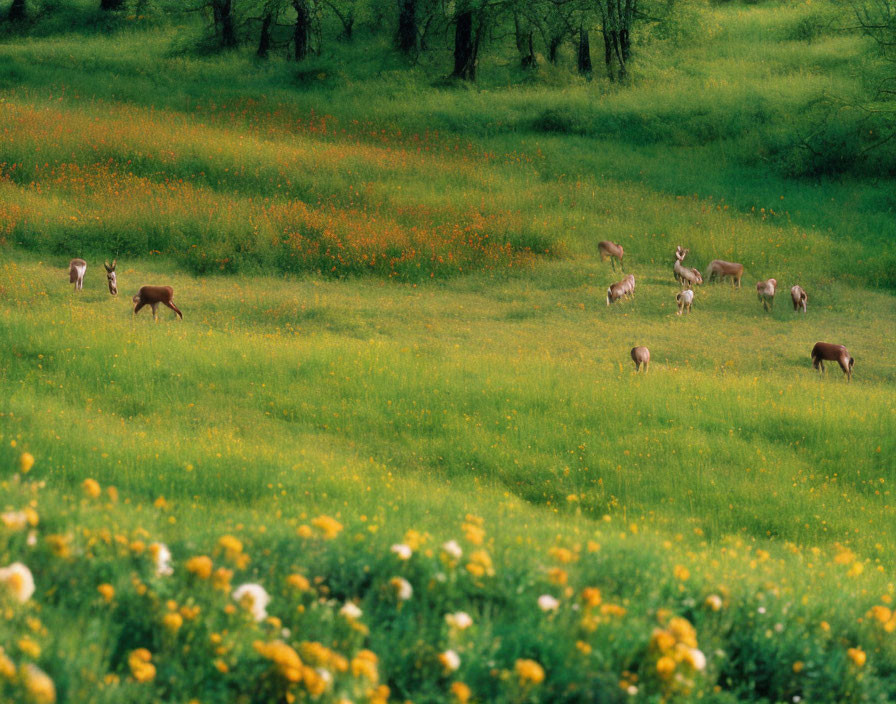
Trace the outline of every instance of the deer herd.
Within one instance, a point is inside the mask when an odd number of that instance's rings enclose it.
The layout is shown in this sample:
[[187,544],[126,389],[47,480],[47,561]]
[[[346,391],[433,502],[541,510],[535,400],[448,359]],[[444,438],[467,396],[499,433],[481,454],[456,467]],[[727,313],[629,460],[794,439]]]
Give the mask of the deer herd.
[[[711,261],[703,276],[697,268],[686,267],[683,263],[690,250],[679,245],[674,252],[673,275],[681,288],[676,294],[677,314],[690,313],[695,297],[694,287],[703,284],[704,280],[711,282],[716,278],[720,281],[730,277],[733,286],[740,289],[744,270],[743,264],[718,259]],[[837,362],[850,382],[854,360],[844,346],[819,341],[812,349],[811,356],[813,367],[824,374],[824,361]],[[607,307],[624,298],[633,297],[635,278],[629,273],[620,281],[609,286],[606,295]],[[756,284],[758,300],[766,312],[772,311],[778,284],[774,277]],[[603,241],[598,244],[598,251],[602,261],[610,260],[615,272],[617,259],[624,274],[623,261],[624,251],[622,245],[608,241]],[[645,346],[636,346],[630,352],[637,371],[643,370],[647,373],[651,354]],[[806,291],[800,285],[793,285],[790,290],[794,311],[806,313],[808,298]]]
[[[676,294],[677,314],[690,313],[695,296],[694,287],[703,283],[704,279],[698,269],[684,266],[683,262],[690,250],[676,246],[673,273],[682,288]],[[172,286],[143,285],[132,299],[134,316],[147,305],[151,307],[154,320],[158,319],[157,310],[160,303],[171,309],[182,321],[183,315],[173,301],[173,290]],[[854,360],[844,346],[819,341],[812,349],[811,356],[813,367],[824,374],[824,361],[837,362],[850,382]],[[728,276],[736,288],[740,288],[744,267],[740,264],[717,259],[711,262],[706,270],[705,279],[710,282],[717,277],[721,282]],[[635,276],[627,273],[621,281],[611,284],[606,291],[606,306],[634,296]],[[608,241],[600,241],[597,246],[602,261],[610,260],[615,272],[617,259],[623,272],[624,248],[619,244]],[[772,278],[757,283],[757,296],[765,311],[772,310],[777,289],[777,279]],[[87,262],[83,259],[75,258],[69,263],[69,279],[77,291],[82,291]],[[638,372],[642,367],[647,374],[651,355],[647,347],[636,346],[631,351],[631,357]],[[790,289],[794,312],[807,312],[807,294],[801,286],[795,285]],[[113,259],[112,263],[104,262],[110,295],[116,296],[118,292],[116,269],[117,260]]]

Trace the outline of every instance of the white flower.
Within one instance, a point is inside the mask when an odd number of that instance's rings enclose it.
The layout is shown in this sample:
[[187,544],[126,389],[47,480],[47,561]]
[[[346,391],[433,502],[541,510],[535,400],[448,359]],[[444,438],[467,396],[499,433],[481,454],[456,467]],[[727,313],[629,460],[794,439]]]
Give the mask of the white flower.
[[706,598],[705,603],[710,609],[714,611],[718,611],[722,609],[723,605],[723,600],[719,595],[715,594],[711,594]]
[[556,610],[559,606],[559,601],[551,595],[545,594],[539,597],[537,602],[540,609],[545,612]]
[[762,615],[766,613],[766,609],[764,606],[760,606],[759,608],[758,606],[757,612]]
[[26,527],[28,522],[26,514],[21,511],[11,511],[0,514],[0,524],[15,531],[22,530]]
[[691,663],[696,671],[703,671],[706,666],[706,658],[704,654],[701,650],[694,648],[689,649]]
[[0,569],[0,585],[5,586],[15,599],[22,603],[27,602],[35,591],[35,586],[33,576],[29,568],[20,562],[16,562],[6,567]]
[[339,613],[348,619],[353,620],[360,618],[363,613],[359,607],[352,602],[346,602],[340,610]]
[[442,550],[450,557],[455,560],[459,560],[463,553],[462,549],[455,539],[445,542],[442,546]]
[[326,669],[322,667],[319,667],[315,670],[318,675],[325,683],[328,688],[332,684],[333,680],[333,675]]
[[461,661],[459,655],[453,650],[447,650],[439,655],[439,661],[447,671],[452,672],[457,670],[460,666]]
[[393,587],[399,600],[405,601],[411,599],[413,592],[413,587],[407,580],[401,577],[393,577],[390,581],[391,586]]
[[232,598],[239,603],[251,613],[255,621],[259,622],[263,620],[267,617],[266,607],[270,601],[270,597],[266,591],[261,585],[253,583],[240,585],[233,593]]
[[170,551],[164,543],[157,542],[150,545],[149,549],[154,561],[156,570],[156,577],[169,576],[173,573],[173,569],[170,563],[172,556]]
[[395,553],[399,559],[404,560],[409,560],[414,552],[411,547],[405,544],[395,544],[390,547],[391,552]]
[[37,539],[37,535],[36,531],[32,530],[31,532],[30,530],[26,539],[26,543],[29,547],[33,547],[37,545],[38,540]]
[[775,624],[774,629],[776,633],[781,633],[784,631],[784,627],[783,623],[780,623],[780,622]]
[[634,685],[629,685],[626,690],[626,691],[630,696],[634,696],[638,694],[638,687]]
[[458,630],[464,630],[470,627],[473,623],[473,621],[469,614],[465,612],[455,612],[457,613],[446,614],[445,619],[449,626]]

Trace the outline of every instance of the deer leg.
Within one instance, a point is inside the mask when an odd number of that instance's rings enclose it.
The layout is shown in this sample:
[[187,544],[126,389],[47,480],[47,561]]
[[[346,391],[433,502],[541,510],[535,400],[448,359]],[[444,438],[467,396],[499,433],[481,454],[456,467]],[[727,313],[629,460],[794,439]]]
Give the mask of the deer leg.
[[153,315],[154,321],[158,321],[157,309],[158,303],[150,303]]
[[146,304],[143,302],[138,302],[134,307],[134,315],[136,315]]
[[182,321],[183,317],[182,312],[172,303],[174,302],[167,301],[163,301],[164,305],[165,305],[174,311],[180,318]]

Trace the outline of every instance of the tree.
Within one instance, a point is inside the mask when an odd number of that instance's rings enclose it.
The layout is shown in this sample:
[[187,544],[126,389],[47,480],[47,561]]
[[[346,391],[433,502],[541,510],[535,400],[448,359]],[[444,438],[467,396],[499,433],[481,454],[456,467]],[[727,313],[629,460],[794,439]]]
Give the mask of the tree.
[[101,0],[100,7],[102,10],[109,11],[118,10],[122,8],[124,0]]
[[396,38],[396,46],[403,52],[408,54],[416,50],[418,41],[417,8],[417,0],[398,0],[399,11]]
[[347,40],[351,40],[353,36],[353,31],[355,20],[356,0],[325,0],[325,3],[332,11],[341,22],[343,29],[340,38]]
[[580,75],[590,76],[592,72],[592,62],[591,58],[589,32],[582,24],[579,28],[577,47],[577,69]]
[[537,62],[534,46],[534,39],[535,29],[531,22],[519,11],[514,11],[514,29],[516,45],[520,55],[520,64],[522,68],[527,69],[536,68]]
[[13,0],[7,15],[8,20],[14,22],[24,21],[27,17],[26,0]]
[[223,48],[233,48],[238,45],[233,14],[232,0],[211,0],[214,25],[217,34],[219,38],[220,44]]
[[613,80],[625,80],[627,73],[627,64],[630,56],[631,44],[631,29],[637,13],[637,0],[595,0],[601,19],[603,36],[605,48],[605,61],[609,78]]
[[291,0],[296,13],[296,17],[293,34],[294,54],[295,61],[302,61],[307,57],[311,50],[311,46],[310,42],[312,25],[312,11],[310,0]]

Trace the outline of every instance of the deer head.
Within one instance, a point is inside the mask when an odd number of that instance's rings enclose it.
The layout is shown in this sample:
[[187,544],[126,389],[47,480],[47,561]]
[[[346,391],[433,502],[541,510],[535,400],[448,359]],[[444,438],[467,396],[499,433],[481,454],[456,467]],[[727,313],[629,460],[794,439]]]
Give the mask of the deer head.
[[118,291],[117,286],[117,280],[115,271],[117,259],[113,259],[111,266],[108,262],[104,262],[104,266],[107,273],[107,279],[109,290],[111,295],[117,295]]

